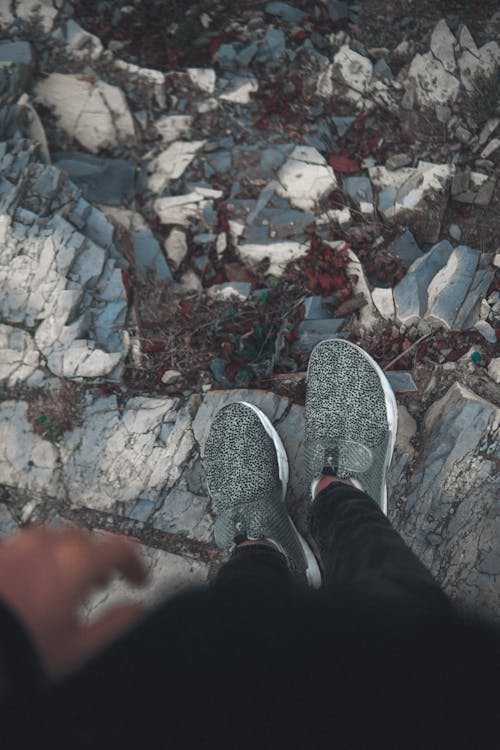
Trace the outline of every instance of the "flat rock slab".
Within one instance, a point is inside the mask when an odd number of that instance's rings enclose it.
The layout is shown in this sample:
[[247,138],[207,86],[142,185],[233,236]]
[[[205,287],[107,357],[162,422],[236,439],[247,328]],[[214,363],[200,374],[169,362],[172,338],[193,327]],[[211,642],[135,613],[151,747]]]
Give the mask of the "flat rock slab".
[[433,405],[427,414],[424,427],[424,451],[416,470],[404,492],[404,498],[399,501],[390,515],[396,526],[416,553],[453,597],[479,607],[489,614],[500,617],[500,593],[497,583],[500,572],[500,479],[497,468],[500,457],[500,443],[499,438],[500,410],[461,385],[455,383],[444,397]]
[[83,196],[90,202],[100,203],[117,206],[130,202],[134,197],[136,189],[135,179],[136,171],[134,163],[128,160],[97,157],[82,153],[74,152],[54,153],[53,163],[68,174],[70,178],[82,191]]

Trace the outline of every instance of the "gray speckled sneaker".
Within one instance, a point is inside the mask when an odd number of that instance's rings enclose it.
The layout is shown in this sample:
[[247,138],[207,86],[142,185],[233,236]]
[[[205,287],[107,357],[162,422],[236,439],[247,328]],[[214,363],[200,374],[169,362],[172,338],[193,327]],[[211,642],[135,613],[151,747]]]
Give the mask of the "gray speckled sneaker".
[[305,469],[306,495],[312,504],[313,482],[323,473],[333,473],[342,478],[349,478],[376,501],[387,514],[387,474],[393,454],[397,428],[397,407],[395,397],[389,382],[381,369],[369,354],[353,343],[339,339],[331,339],[320,342],[311,353],[308,368],[305,413]]
[[285,450],[280,438],[269,419],[257,407],[245,402],[236,402],[224,406],[214,418],[204,449],[204,464],[210,498],[216,515],[215,530],[215,541],[219,547],[230,549],[236,542],[245,538],[254,540],[266,539],[275,543],[286,557],[292,573],[303,582],[316,587],[320,586],[321,578],[318,564],[310,548],[298,532],[288,513],[285,501],[288,481],[288,463]]

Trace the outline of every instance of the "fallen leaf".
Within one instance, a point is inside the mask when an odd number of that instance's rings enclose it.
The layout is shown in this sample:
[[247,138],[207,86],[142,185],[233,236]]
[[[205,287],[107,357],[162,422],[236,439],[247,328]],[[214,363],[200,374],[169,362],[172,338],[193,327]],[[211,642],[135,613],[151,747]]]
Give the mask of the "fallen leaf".
[[347,174],[359,172],[361,170],[361,166],[360,162],[354,159],[348,157],[344,155],[340,155],[338,156],[331,156],[328,161],[331,167],[338,172]]

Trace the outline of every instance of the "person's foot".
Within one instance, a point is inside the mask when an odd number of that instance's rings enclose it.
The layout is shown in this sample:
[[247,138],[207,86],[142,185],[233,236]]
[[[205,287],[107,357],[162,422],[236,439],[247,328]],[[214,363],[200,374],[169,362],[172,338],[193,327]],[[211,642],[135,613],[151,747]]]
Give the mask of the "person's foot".
[[288,463],[285,450],[280,438],[270,421],[258,408],[245,402],[230,403],[220,410],[213,421],[204,449],[204,464],[209,494],[216,515],[215,528],[215,541],[221,548],[229,548],[246,540],[267,540],[273,542],[286,557],[292,573],[304,582],[317,587],[321,580],[319,567],[313,554],[306,542],[299,534],[288,513],[285,501],[288,479]]
[[324,475],[332,474],[341,479],[351,479],[354,485],[362,489],[376,501],[385,513],[387,512],[387,474],[393,454],[397,428],[397,407],[394,393],[384,373],[370,355],[358,346],[341,338],[321,341],[311,353],[308,368],[305,413],[305,469],[306,495],[312,504],[314,485]]

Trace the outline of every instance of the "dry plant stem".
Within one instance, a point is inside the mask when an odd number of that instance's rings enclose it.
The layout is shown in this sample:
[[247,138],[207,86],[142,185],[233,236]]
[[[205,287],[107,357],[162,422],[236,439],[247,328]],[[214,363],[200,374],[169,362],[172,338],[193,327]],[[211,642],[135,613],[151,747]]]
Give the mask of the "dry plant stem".
[[398,355],[386,365],[384,366],[383,370],[386,371],[390,369],[395,363],[405,356],[414,348],[420,343],[432,335],[433,335],[433,331],[429,333],[424,335],[411,344],[406,350],[402,352]]

